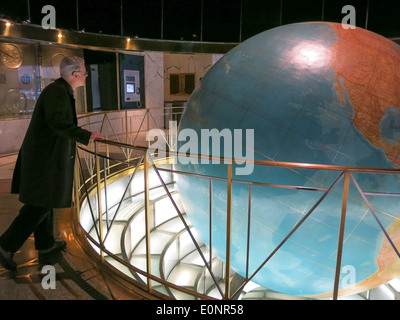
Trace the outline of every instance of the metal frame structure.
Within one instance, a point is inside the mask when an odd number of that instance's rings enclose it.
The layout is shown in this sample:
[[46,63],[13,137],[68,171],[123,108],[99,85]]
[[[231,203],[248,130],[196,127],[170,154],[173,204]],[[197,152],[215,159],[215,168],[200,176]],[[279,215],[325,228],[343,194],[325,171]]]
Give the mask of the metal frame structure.
[[[264,166],[294,169],[302,169],[325,170],[337,172],[339,176],[334,183],[327,188],[316,188],[291,185],[280,185],[239,180],[234,180],[232,173],[233,163],[243,163],[243,159],[229,159],[227,167],[227,178],[215,177],[184,172],[161,166],[159,162],[154,160],[147,147],[136,147],[130,144],[105,140],[94,142],[94,152],[80,147],[79,153],[84,153],[92,158],[89,163],[95,162],[95,172],[89,173],[89,178],[83,178],[82,161],[79,161],[76,172],[75,204],[78,215],[81,203],[92,193],[97,192],[97,211],[90,208],[94,227],[98,222],[97,240],[90,236],[87,231],[83,230],[88,240],[99,249],[101,262],[105,263],[104,254],[133,271],[147,278],[147,289],[148,293],[155,292],[152,288],[152,281],[196,297],[198,299],[210,299],[209,296],[182,288],[153,275],[151,266],[150,239],[151,224],[149,194],[150,189],[149,178],[149,171],[153,170],[171,203],[175,209],[222,297],[227,300],[237,296],[244,287],[268,262],[308,218],[318,206],[337,186],[340,181],[344,180],[338,241],[336,267],[332,299],[337,300],[339,295],[339,280],[344,237],[344,232],[350,183],[353,183],[396,254],[400,258],[400,254],[395,244],[383,226],[368,200],[366,195],[380,196],[399,197],[400,193],[365,192],[361,189],[355,178],[353,173],[400,175],[400,169],[391,169],[356,167],[284,162],[253,160],[254,166]],[[212,191],[212,183],[215,179],[227,182],[226,240],[225,287],[223,291],[212,271],[212,235],[210,231],[210,255],[209,259],[203,254],[186,220],[176,204],[168,187],[162,176],[162,172],[177,175],[188,175],[208,179],[210,187],[210,195]],[[251,194],[251,189],[253,185],[296,190],[307,190],[317,192],[322,192],[322,195],[310,209],[251,275],[247,274],[249,269]],[[107,208],[102,208],[102,203],[107,203],[102,200],[102,189],[107,195],[107,187],[110,181],[117,179],[119,174],[129,171],[131,176],[127,189],[139,169],[145,173],[143,180],[145,218],[146,250],[146,270],[141,270],[108,250],[104,244],[107,234],[102,233],[112,225],[107,216]],[[247,184],[249,188],[247,249],[245,281],[232,293],[230,289],[231,271],[231,235],[232,213],[232,186],[236,183]],[[185,157],[194,155],[178,153],[168,150],[169,154],[162,160],[163,164],[168,163],[176,157]],[[122,159],[118,159],[110,157],[109,147],[121,150]],[[195,155],[199,159],[207,159],[215,161],[216,157]],[[226,163],[226,159],[217,157],[218,161]],[[104,216],[107,223],[106,229],[103,225]],[[138,157],[131,157],[132,152],[137,153]],[[120,200],[124,200],[126,188]],[[145,113],[149,120],[151,113]],[[116,163],[111,166],[109,161]],[[210,217],[210,229],[212,223]],[[209,206],[211,211],[212,202]]]

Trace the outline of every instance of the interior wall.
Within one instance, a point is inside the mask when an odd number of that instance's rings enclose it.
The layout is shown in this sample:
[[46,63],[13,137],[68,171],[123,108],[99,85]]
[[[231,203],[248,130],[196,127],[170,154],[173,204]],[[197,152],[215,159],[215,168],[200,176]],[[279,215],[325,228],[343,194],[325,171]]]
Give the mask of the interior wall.
[[[30,116],[34,109],[37,99],[44,88],[56,79],[60,77],[59,70],[59,65],[61,61],[65,56],[72,55],[82,56],[82,50],[74,48],[66,48],[50,45],[44,45],[29,42],[23,43],[16,41],[9,40],[5,41],[0,41],[0,46],[7,45],[1,50],[9,50],[13,49],[18,51],[6,51],[4,55],[9,54],[17,56],[17,52],[19,63],[14,65],[0,62],[0,155],[13,153],[18,151],[21,145],[30,121]],[[84,111],[84,87],[75,90],[75,94],[77,112],[80,113]],[[9,59],[15,63],[14,59]]]
[[170,75],[178,73],[195,73],[195,87],[197,86],[201,79],[211,67],[213,64],[213,55],[200,53],[192,54],[170,53],[164,53],[164,99],[166,102],[179,101],[187,101],[191,95],[170,94]]
[[[50,44],[29,43],[29,44],[18,44],[24,54],[23,63],[20,67],[11,68],[4,66],[0,66],[0,155],[18,152],[30,121],[30,117],[40,92],[49,84],[59,77],[59,65],[64,56],[76,55],[84,58],[84,48],[71,48]],[[191,95],[170,95],[169,90],[169,74],[174,73],[195,73],[195,86],[199,83],[201,79],[221,55],[197,53],[189,54],[179,54],[156,51],[144,51],[140,53],[144,59],[145,108],[128,110],[130,115],[137,114],[137,119],[132,120],[132,126],[139,126],[142,116],[151,108],[151,115],[142,127],[142,131],[151,128],[168,128],[169,112],[163,109],[167,102],[179,101],[185,103]],[[11,89],[16,89],[23,92],[30,92],[28,106],[23,113],[17,110],[13,113],[6,110],[4,95]],[[91,98],[88,94],[89,86],[77,88],[75,92],[75,97],[78,115],[88,112],[87,100]],[[122,110],[116,101],[113,110]],[[26,73],[30,76],[22,79]],[[117,87],[115,82],[112,86]],[[125,55],[130,53],[124,51]]]
[[144,53],[145,57],[145,77],[146,99],[146,108],[151,110],[152,117],[149,123],[149,128],[161,128],[165,127],[164,118],[164,110],[160,109],[164,104],[164,56],[163,52],[147,51]]

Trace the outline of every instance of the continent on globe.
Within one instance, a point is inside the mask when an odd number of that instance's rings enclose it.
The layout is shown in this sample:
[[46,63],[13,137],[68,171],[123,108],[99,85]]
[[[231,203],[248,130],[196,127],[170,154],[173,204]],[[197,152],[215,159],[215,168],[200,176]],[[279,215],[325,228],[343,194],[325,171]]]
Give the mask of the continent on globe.
[[[243,42],[226,54],[211,68],[191,95],[181,120],[179,131],[188,128],[195,130],[199,136],[202,129],[254,130],[254,159],[332,165],[383,168],[400,168],[400,89],[400,47],[386,38],[361,28],[344,29],[341,24],[325,22],[312,22],[286,25],[263,32]],[[245,278],[247,268],[251,275],[314,205],[323,194],[319,191],[270,187],[274,185],[290,185],[320,190],[330,188],[342,172],[324,170],[285,168],[257,165],[250,176],[232,176],[243,183],[233,183],[232,194],[232,218],[231,267]],[[288,294],[319,297],[332,295],[334,284],[343,184],[342,180],[324,199],[301,226],[252,279],[256,283],[269,289]],[[340,294],[356,293],[385,283],[400,274],[400,261],[353,183],[350,183],[341,266],[355,271],[355,283],[350,286],[343,280],[347,275],[341,273]],[[179,175],[177,182],[186,213],[200,236],[222,260],[226,260],[226,229],[227,183],[222,180],[213,180],[211,194],[209,180],[197,176]],[[366,197],[395,245],[400,245],[400,198],[370,195]],[[353,176],[364,192],[400,193],[399,175],[354,173]],[[227,178],[227,164],[184,164],[177,160],[177,170],[221,178]],[[251,208],[249,266],[246,265],[249,203]],[[212,220],[211,235],[209,226],[210,216]],[[248,150],[244,140],[242,150]]]
[[355,113],[354,124],[369,141],[373,145],[384,150],[390,160],[398,167],[400,166],[400,141],[396,140],[388,141],[384,136],[385,131],[381,131],[380,124],[387,109],[392,108],[399,110],[400,102],[399,84],[400,76],[400,48],[390,40],[366,30],[359,28],[353,32],[349,32],[337,24],[333,24],[331,28],[335,28],[339,40],[332,48],[336,53],[341,55],[341,59],[332,59],[332,66],[336,73],[336,79],[342,78],[344,87],[347,92]]

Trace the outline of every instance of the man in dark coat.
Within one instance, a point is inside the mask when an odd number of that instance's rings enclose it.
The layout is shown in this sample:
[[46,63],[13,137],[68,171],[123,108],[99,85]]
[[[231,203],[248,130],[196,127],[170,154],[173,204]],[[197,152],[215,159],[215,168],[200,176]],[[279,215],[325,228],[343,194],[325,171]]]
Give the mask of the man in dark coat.
[[99,132],[90,132],[78,127],[73,92],[78,87],[84,85],[87,74],[83,59],[78,57],[67,57],[61,62],[60,69],[61,77],[44,89],[37,102],[25,137],[19,153],[14,172],[11,192],[20,194],[19,199],[24,205],[13,222],[0,238],[0,262],[6,269],[16,270],[16,264],[13,259],[13,255],[23,244],[33,232],[35,240],[35,247],[39,252],[39,261],[47,264],[51,258],[65,248],[66,244],[62,241],[55,241],[53,234],[53,208],[65,208],[71,206],[72,198],[74,164],[75,162],[76,142],[87,145],[92,139],[104,139]]

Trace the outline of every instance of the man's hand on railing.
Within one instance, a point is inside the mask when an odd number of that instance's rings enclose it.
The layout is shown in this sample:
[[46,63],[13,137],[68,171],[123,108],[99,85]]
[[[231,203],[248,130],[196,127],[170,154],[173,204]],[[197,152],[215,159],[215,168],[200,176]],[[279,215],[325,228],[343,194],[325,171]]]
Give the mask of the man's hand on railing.
[[97,131],[93,132],[92,133],[90,139],[91,140],[103,140],[105,139],[101,133]]

